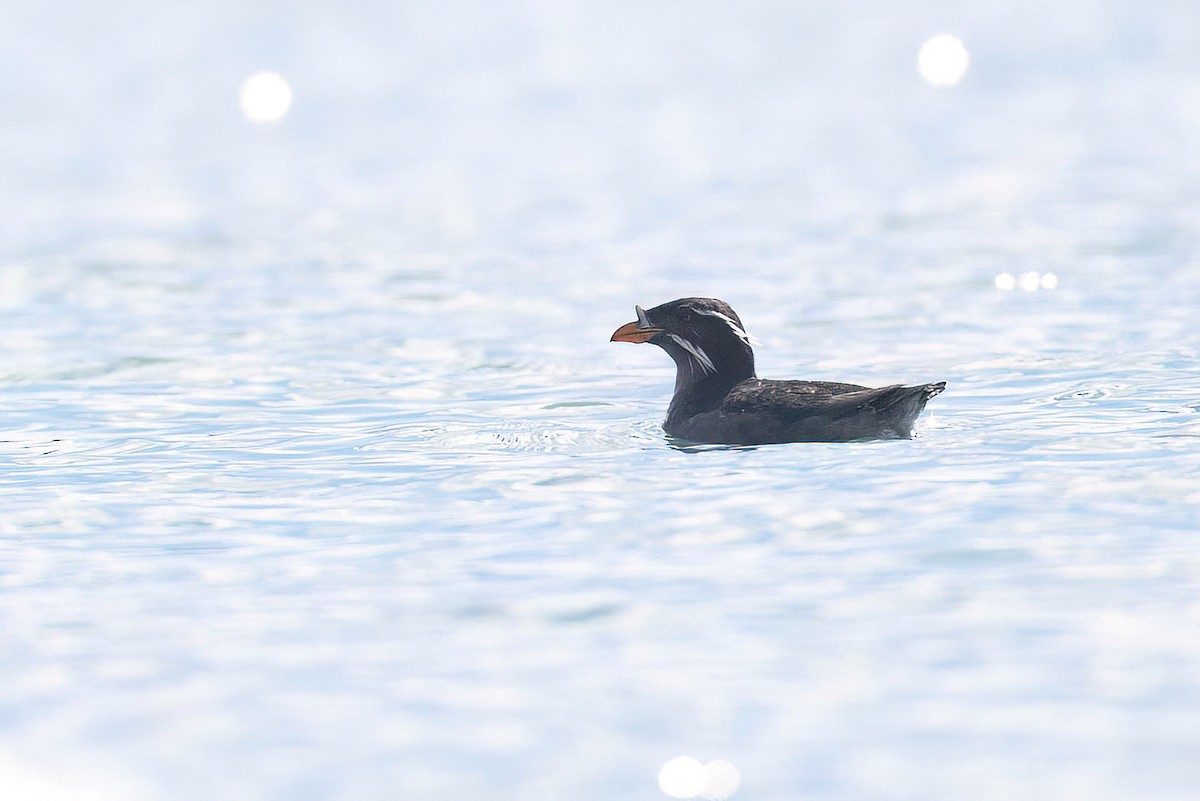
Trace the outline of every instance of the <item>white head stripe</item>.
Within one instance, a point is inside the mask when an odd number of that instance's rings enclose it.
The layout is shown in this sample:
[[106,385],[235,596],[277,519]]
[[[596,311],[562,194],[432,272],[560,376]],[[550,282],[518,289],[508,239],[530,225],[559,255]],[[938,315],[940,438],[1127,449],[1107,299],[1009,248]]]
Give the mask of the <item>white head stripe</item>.
[[669,333],[668,336],[694,357],[705,373],[715,373],[716,369],[714,364],[703,349],[683,337],[673,333]]
[[761,344],[744,330],[736,321],[723,313],[719,311],[711,310],[698,310],[699,313],[716,317],[724,321],[733,332],[741,339],[748,344]]

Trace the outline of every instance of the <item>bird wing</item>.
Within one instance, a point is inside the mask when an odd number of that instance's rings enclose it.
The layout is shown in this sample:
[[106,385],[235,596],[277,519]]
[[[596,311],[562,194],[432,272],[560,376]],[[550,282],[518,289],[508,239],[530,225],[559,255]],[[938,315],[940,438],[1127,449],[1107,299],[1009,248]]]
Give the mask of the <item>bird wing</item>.
[[753,379],[740,384],[732,389],[722,404],[722,411],[728,413],[761,413],[784,417],[803,416],[818,411],[829,411],[835,402],[838,407],[857,408],[869,399],[861,396],[880,391],[857,385],[832,382],[808,381],[782,381]]
[[855,385],[799,381],[759,381],[756,386],[747,381],[733,390],[722,405],[721,413],[731,418],[756,419],[759,430],[765,432],[763,441],[812,441],[845,440],[886,436],[909,437],[913,422],[928,400],[944,388],[944,383],[915,386],[894,385],[878,388],[868,388]]

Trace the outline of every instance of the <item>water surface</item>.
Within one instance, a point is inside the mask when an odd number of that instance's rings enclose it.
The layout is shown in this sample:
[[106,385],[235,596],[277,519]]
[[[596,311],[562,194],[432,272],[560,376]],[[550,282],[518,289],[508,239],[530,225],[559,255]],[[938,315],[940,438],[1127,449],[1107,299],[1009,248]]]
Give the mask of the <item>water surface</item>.
[[[1189,3],[948,6],[800,10],[765,4],[386,7],[354,2],[337,11],[215,4],[187,12],[130,1],[64,21],[43,3],[3,12],[0,93],[14,120],[1,150],[0,475],[0,765],[24,799],[654,799],[659,767],[677,754],[732,761],[744,777],[740,797],[759,799],[1191,799],[1200,783],[1200,402],[1197,253],[1200,19]],[[758,339],[759,375],[883,383],[947,380],[912,441],[691,449],[670,444],[661,431],[673,370],[661,351],[606,342],[634,310],[687,294],[726,298]],[[256,129],[236,114],[236,83],[263,65],[282,71],[296,89],[296,108],[277,126]],[[937,91],[919,82],[912,63],[921,40],[949,28],[965,38],[975,61],[961,88]],[[1055,289],[1000,291],[997,275],[1054,274]]]

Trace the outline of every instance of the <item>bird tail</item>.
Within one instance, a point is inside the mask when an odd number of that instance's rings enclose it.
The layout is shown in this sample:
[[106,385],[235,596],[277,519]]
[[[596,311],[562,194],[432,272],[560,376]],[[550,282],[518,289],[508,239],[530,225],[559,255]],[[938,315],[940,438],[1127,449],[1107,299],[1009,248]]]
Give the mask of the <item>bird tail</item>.
[[922,391],[925,401],[931,399],[941,393],[946,388],[946,382],[942,381],[918,386],[914,388]]
[[876,402],[880,408],[904,408],[911,409],[914,415],[920,412],[928,401],[942,392],[946,387],[945,381],[914,386],[896,385],[885,388]]
[[877,407],[886,419],[892,423],[897,436],[904,438],[910,438],[913,425],[929,400],[942,392],[946,387],[945,381],[915,386],[896,385],[888,388],[885,394],[879,399]]

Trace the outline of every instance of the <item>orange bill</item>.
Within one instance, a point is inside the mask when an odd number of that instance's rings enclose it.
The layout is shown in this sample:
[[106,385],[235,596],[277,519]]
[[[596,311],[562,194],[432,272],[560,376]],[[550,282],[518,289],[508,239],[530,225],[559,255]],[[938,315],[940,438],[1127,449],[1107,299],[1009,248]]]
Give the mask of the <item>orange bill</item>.
[[643,343],[647,342],[662,331],[663,329],[650,327],[646,328],[640,327],[639,323],[635,321],[626,324],[617,329],[613,334],[610,341],[615,342]]

